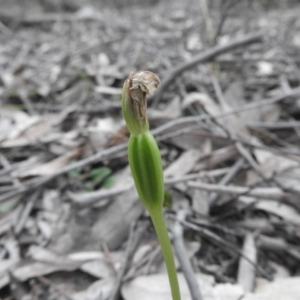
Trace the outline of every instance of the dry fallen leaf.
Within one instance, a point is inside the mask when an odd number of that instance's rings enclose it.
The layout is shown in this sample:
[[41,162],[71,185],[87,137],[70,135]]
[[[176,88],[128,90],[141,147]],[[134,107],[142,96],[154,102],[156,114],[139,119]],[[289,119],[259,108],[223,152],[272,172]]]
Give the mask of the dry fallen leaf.
[[[110,250],[116,249],[127,237],[131,223],[139,217],[144,210],[144,208],[138,199],[138,195],[134,186],[133,186],[120,195],[115,196],[107,207],[101,211],[99,213],[98,219],[92,227],[92,234],[93,238],[99,240],[99,238],[106,242]],[[115,187],[117,187],[132,184],[132,178],[129,176],[130,172],[128,167],[114,176],[117,183]]]
[[16,147],[24,146],[34,144],[39,141],[40,137],[41,138],[52,129],[52,122],[46,119],[45,120],[35,121],[34,124],[24,131],[20,132],[20,134],[16,138],[4,141],[0,146],[3,148]]
[[254,203],[256,200],[255,207],[258,209],[260,209],[272,214],[276,215],[286,221],[292,223],[296,225],[300,225],[300,215],[297,210],[290,206],[283,203],[280,203],[276,201],[260,199],[261,200],[257,201],[258,199],[256,198],[246,196],[242,196],[238,198],[241,201],[248,204],[250,203]]
[[88,274],[97,278],[106,278],[114,275],[114,272],[112,268],[102,259],[103,260],[89,261],[81,265],[80,270]]
[[49,162],[18,174],[19,177],[36,176],[50,175],[54,173],[58,170],[65,166],[72,160],[78,157],[81,153],[81,148],[77,148]]
[[210,115],[214,116],[220,113],[221,113],[221,109],[219,105],[211,98],[206,94],[193,92],[186,95],[186,96],[183,100],[182,105],[182,109],[186,109],[188,107],[193,104],[197,104],[205,108],[205,109]]
[[107,147],[108,143],[112,143],[112,139],[118,138],[124,142],[124,133],[123,131],[124,123],[123,119],[119,119],[110,117],[104,118],[98,119],[95,125],[88,128],[88,133],[89,141],[85,148],[85,155],[90,155],[88,154],[93,153],[96,151],[102,150],[103,148]]
[[167,177],[180,177],[190,172],[195,166],[197,162],[203,155],[202,151],[200,151],[195,149],[191,149],[186,151],[181,155],[181,156],[167,167],[164,171],[164,176]]
[[[21,134],[25,132],[41,120],[41,118],[37,116],[30,116],[26,113],[20,110],[12,108],[13,107],[1,107],[0,110],[0,115],[1,119],[5,119],[9,121],[10,125],[5,133],[5,137],[7,141],[15,139]],[[1,143],[1,147],[3,146]]]
[[163,124],[172,119],[178,118],[181,114],[181,106],[180,97],[176,96],[164,109],[164,110],[151,109],[151,106],[147,111],[148,117],[150,124],[152,124],[157,127]]
[[[199,93],[189,93],[184,99],[182,104],[184,108],[194,103],[196,103],[205,109],[206,112],[211,116],[217,116],[223,112],[227,112],[232,110],[229,104],[225,103],[222,106],[218,104],[211,98],[208,95]],[[218,118],[218,122],[233,133],[233,134],[238,133],[243,137],[249,136],[248,131],[244,124],[244,120],[237,114],[230,115]],[[216,133],[224,134],[224,130],[219,127],[213,126]]]
[[75,263],[70,264],[64,263],[66,264],[59,264],[36,262],[34,262],[18,267],[12,271],[13,276],[18,280],[21,281],[25,281],[32,278],[37,277],[43,276],[49,274],[59,271],[74,271],[78,268],[78,264],[73,264]]
[[[299,162],[288,157],[276,155],[268,151],[262,150],[254,150],[255,155],[260,165],[260,169],[267,178],[275,178],[280,184],[286,188],[291,188],[295,190],[300,191],[299,183],[300,173],[300,166]],[[251,170],[247,172],[246,185],[251,185],[256,183],[260,181],[260,177],[256,173],[255,171]]]
[[9,276],[9,272],[16,266],[17,266],[21,259],[20,257],[18,245],[17,241],[12,239],[9,239],[4,242],[4,245],[8,253],[8,259],[0,259],[0,289],[8,284],[10,280]]
[[[23,281],[36,277],[59,271],[73,271],[77,269],[96,277],[101,278],[112,276],[112,269],[105,260],[105,258],[103,254],[99,252],[81,252],[68,255],[59,255],[47,249],[36,246],[32,246],[29,248],[28,255],[33,261],[21,266],[17,267],[12,270],[13,274],[18,280]],[[9,266],[10,269],[15,264]]]
[[127,181],[129,182],[121,186],[115,186],[108,188],[102,189],[92,192],[74,193],[70,191],[66,192],[71,201],[73,201],[78,207],[83,206],[81,207],[88,206],[96,203],[98,208],[100,204],[104,206],[107,205],[108,199],[114,196],[116,196],[125,192],[132,188],[134,186],[133,181]]

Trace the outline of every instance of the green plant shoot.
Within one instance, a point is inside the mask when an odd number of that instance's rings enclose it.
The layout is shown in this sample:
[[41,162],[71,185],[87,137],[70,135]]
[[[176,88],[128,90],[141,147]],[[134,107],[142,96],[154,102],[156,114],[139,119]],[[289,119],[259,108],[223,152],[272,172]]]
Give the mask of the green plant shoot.
[[146,94],[153,95],[158,88],[160,83],[159,79],[154,73],[147,71],[139,71],[130,74],[123,86],[122,101],[122,108],[125,121],[130,134],[130,138],[128,144],[128,155],[129,163],[136,188],[139,196],[142,202],[149,212],[162,249],[167,269],[173,300],[180,300],[180,293],[173,253],[163,215],[164,192],[164,185],[163,172],[160,153],[155,139],[149,130],[149,126],[146,111],[147,107]]

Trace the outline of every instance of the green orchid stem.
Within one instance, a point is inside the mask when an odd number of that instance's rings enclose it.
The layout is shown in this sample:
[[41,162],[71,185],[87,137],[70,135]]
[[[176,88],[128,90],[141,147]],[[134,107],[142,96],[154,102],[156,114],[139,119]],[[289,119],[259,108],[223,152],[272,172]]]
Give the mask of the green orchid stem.
[[162,250],[165,262],[167,269],[172,296],[172,300],[179,300],[181,299],[179,286],[176,269],[172,248],[167,229],[165,223],[163,214],[162,209],[157,209],[155,210],[149,211],[156,233]]
[[165,193],[164,188],[164,178],[160,152],[157,143],[155,139],[149,130],[149,125],[146,111],[147,105],[146,98],[146,94],[152,95],[158,88],[160,81],[158,77],[153,73],[148,71],[139,71],[131,73],[125,82],[123,87],[122,100],[122,109],[124,117],[130,136],[128,143],[128,158],[131,171],[139,197],[149,212],[159,240],[163,254],[167,269],[171,290],[173,300],[180,300],[181,298],[173,253],[162,211]]

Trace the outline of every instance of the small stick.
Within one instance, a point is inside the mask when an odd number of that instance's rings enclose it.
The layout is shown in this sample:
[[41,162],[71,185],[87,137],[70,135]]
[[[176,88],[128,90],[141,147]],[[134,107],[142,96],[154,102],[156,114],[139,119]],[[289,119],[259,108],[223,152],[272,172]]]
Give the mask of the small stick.
[[224,45],[218,45],[211,48],[196,56],[189,61],[185,63],[175,67],[174,69],[170,70],[166,77],[162,83],[160,88],[156,94],[153,101],[153,107],[157,106],[158,102],[166,89],[174,80],[178,75],[191,68],[196,66],[197,64],[205,62],[214,58],[219,55],[234,49],[238,47],[243,46],[250,43],[260,42],[262,40],[263,36],[262,32],[256,32],[248,34],[241,38],[231,41]]
[[122,284],[123,279],[127,270],[131,263],[135,252],[144,233],[145,229],[146,226],[139,226],[137,230],[135,232],[135,223],[132,223],[131,225],[127,246],[125,257],[125,259],[118,273],[115,286],[111,294],[110,299],[111,300],[118,300],[119,298],[120,289]]
[[232,143],[239,142],[243,143],[244,145],[249,147],[251,148],[265,150],[274,154],[286,157],[288,156],[290,159],[295,160],[299,162],[299,158],[298,158],[294,155],[300,155],[300,153],[299,149],[292,147],[294,148],[278,148],[270,147],[263,145],[257,144],[237,138],[226,137],[219,135],[207,132],[197,130],[197,133],[191,132],[194,130],[199,128],[199,124],[193,126],[185,127],[182,129],[177,130],[173,132],[160,136],[160,137],[156,139],[160,141],[179,136],[186,133],[191,133],[197,136],[201,136],[207,138],[215,138],[223,140],[231,141]]
[[[81,167],[106,159],[114,158],[121,155],[120,153],[126,149],[126,143],[121,144],[99,152],[93,155],[63,168],[51,175],[29,180],[22,186],[16,189],[11,190],[7,192],[0,197],[0,203],[18,195],[44,185],[57,177],[77,168]],[[300,95],[300,87],[292,90],[288,93],[284,93],[274,97],[260,101],[250,103],[227,112],[218,114],[213,118],[218,118],[244,111],[255,109],[259,107],[276,103],[290,97],[294,97]],[[173,120],[152,131],[155,136],[170,129],[176,125],[197,122],[201,120],[210,119],[211,117],[207,115],[202,116],[185,117]],[[274,149],[269,147],[256,145],[244,142],[246,145],[260,149],[263,149],[280,154],[280,152],[287,154],[300,154],[297,152],[292,152],[285,149]]]
[[251,121],[246,123],[247,127],[254,128],[276,129],[284,129],[299,128],[300,126],[300,122],[294,121],[284,122],[286,121],[278,122],[263,122],[255,121]]
[[[235,144],[236,149],[249,164],[258,175],[259,176],[265,181],[269,181],[270,179],[265,176],[260,167],[253,158],[250,152],[244,145],[244,144],[239,141],[236,141]],[[222,90],[219,82],[214,75],[211,75],[212,82],[219,102],[223,110],[224,111],[228,110],[229,106],[225,97]],[[238,135],[237,134],[233,129],[230,123],[230,121],[226,127],[226,128],[229,133],[230,138],[232,139],[236,139]],[[278,181],[274,179],[273,178],[274,183],[276,183],[278,187],[282,187]]]
[[227,174],[230,169],[228,168],[220,168],[222,169],[217,169],[206,171],[202,171],[198,173],[192,173],[184,176],[173,178],[166,178],[165,180],[165,184],[168,185],[177,184],[175,183],[182,182],[192,180],[194,179],[207,178],[217,177],[222,175]]
[[35,189],[46,184],[55,178],[77,168],[78,168],[109,158],[118,156],[120,152],[126,149],[126,143],[121,144],[99,152],[91,156],[72,164],[67,165],[67,166],[60,169],[51,175],[45,176],[41,178],[36,178],[28,181],[17,189],[6,193],[0,197],[0,203],[5,201],[22,193]]
[[[104,190],[100,189],[100,190],[88,193],[74,193],[70,191],[67,191],[67,194],[71,201],[78,207],[82,207],[91,206],[96,203],[100,201],[123,193],[127,191],[133,187],[133,181],[123,186],[114,187]],[[176,178],[168,178],[164,181],[166,185],[172,185],[178,183],[200,178],[215,177],[226,174],[229,169],[227,168],[218,169],[209,171],[202,171],[198,173],[194,174],[190,174]]]
[[[0,159],[1,163],[3,166],[3,172],[4,174],[10,172],[13,168],[7,159],[4,155],[0,153]],[[9,175],[12,180],[13,183],[15,187],[19,187],[21,184],[18,178],[16,178],[11,172]]]
[[258,243],[259,241],[259,247],[263,248],[262,249],[274,251],[285,252],[292,256],[294,258],[299,262],[300,260],[300,251],[295,246],[288,243],[283,239],[281,238],[275,238],[264,235],[260,235],[259,238]]
[[[245,161],[244,158],[239,158],[231,168],[227,174],[220,180],[219,184],[221,185],[225,185],[231,182],[231,180],[235,177],[242,167]],[[218,193],[212,192],[209,197],[209,201],[210,205],[214,205],[216,201],[218,198]]]
[[273,104],[281,101],[286,99],[286,98],[298,96],[300,93],[300,88],[295,88],[289,92],[285,92],[276,96],[266,99],[259,101],[252,102],[236,108],[229,110],[225,112],[222,112],[213,116],[205,115],[186,117],[179,118],[171,121],[157,128],[152,131],[155,136],[170,129],[175,126],[180,125],[188,124],[200,121],[214,118],[215,119],[222,118],[234,114],[250,110],[256,109],[260,107]]
[[30,99],[26,94],[25,91],[21,91],[20,94],[20,98],[30,115],[35,115],[36,113],[33,105]]
[[215,241],[223,246],[226,246],[233,251],[241,256],[251,264],[255,266],[256,270],[262,275],[269,280],[271,280],[272,279],[270,275],[263,269],[258,265],[253,263],[248,257],[243,254],[243,252],[234,245],[209,230],[199,227],[196,225],[186,221],[183,221],[182,224],[187,227],[192,229],[200,233],[207,238],[208,238]]
[[191,294],[192,300],[202,300],[203,298],[201,294],[200,288],[197,281],[186,251],[183,238],[183,233],[184,231],[181,222],[184,221],[186,216],[188,212],[185,210],[180,210],[177,214],[177,219],[174,228],[172,232],[173,242],[174,249],[187,283]]
[[126,185],[115,187],[113,187],[109,189],[101,189],[93,192],[87,193],[74,193],[70,191],[66,192],[71,201],[78,207],[83,207],[90,206],[102,200],[107,198],[116,196],[123,193],[127,191],[134,186],[132,181],[131,183],[130,183]]
[[257,188],[237,186],[226,186],[214,184],[210,184],[201,182],[193,182],[191,181],[187,183],[189,187],[201,189],[206,191],[210,191],[220,193],[230,194],[238,196],[242,196],[245,195],[253,197],[274,200],[279,201],[287,198],[288,195],[285,193],[280,189],[276,187]]
[[18,219],[14,229],[15,234],[18,235],[20,234],[36,202],[40,194],[40,190],[38,190],[31,195],[24,206],[24,207],[20,216]]
[[146,265],[144,273],[145,275],[149,275],[151,266],[154,264],[155,260],[157,260],[159,256],[160,257],[162,258],[162,256],[161,249],[159,244],[157,244],[156,248],[154,250],[151,254],[149,259]]

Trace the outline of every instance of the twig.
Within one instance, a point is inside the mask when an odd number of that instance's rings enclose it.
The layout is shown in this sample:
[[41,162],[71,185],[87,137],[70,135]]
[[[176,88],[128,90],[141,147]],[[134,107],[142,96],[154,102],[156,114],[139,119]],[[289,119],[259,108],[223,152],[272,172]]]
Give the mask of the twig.
[[[83,47],[76,50],[70,53],[67,53],[61,57],[59,61],[55,63],[65,64],[69,59],[88,53],[97,50],[101,47],[110,43],[114,42],[119,41],[119,37],[115,39],[107,40],[99,42],[97,42],[93,45]],[[35,77],[39,75],[40,73],[45,72],[53,66],[53,63],[49,62],[48,62],[43,65],[41,69],[37,70],[29,77],[28,76],[28,80]]]
[[145,275],[149,275],[151,266],[155,263],[158,259],[159,258],[163,259],[161,249],[159,244],[158,242],[156,247],[155,247],[153,252],[151,253],[149,258],[145,267],[144,274]]
[[[22,168],[24,169],[25,168],[30,165],[32,165],[32,162],[35,160],[28,159],[27,160],[19,162],[17,162],[13,164],[10,164],[8,161],[7,167],[4,168],[0,170],[0,177],[6,175],[6,174],[11,172],[17,169]],[[7,158],[6,159],[7,161]]]
[[197,226],[193,224],[186,221],[181,222],[183,225],[196,231],[203,234],[204,237],[211,239],[224,246],[226,246],[241,256],[251,264],[255,266],[256,270],[263,276],[269,280],[271,280],[272,279],[270,275],[258,265],[256,264],[254,265],[252,261],[247,258],[249,257],[244,256],[243,252],[234,245],[233,245],[224,239],[220,237],[214,233],[206,229]]
[[229,168],[223,168],[221,169],[216,169],[208,171],[202,171],[198,173],[194,174],[189,174],[184,176],[173,178],[166,178],[165,180],[165,184],[168,185],[177,184],[175,183],[187,181],[195,179],[206,178],[217,177],[226,174],[229,170]]
[[[74,193],[70,191],[67,191],[67,194],[71,201],[73,201],[76,206],[81,207],[92,205],[104,199],[111,197],[116,196],[123,193],[127,191],[133,187],[133,180],[132,182],[122,186],[114,187],[107,189],[101,189],[97,191],[88,193]],[[203,171],[195,174],[191,174],[177,178],[170,178],[165,180],[165,185],[172,185],[178,183],[200,178],[215,177],[228,173],[228,168],[222,168],[224,169],[219,169],[208,171]]]
[[265,122],[253,121],[249,121],[251,122],[247,122],[246,125],[251,128],[256,128],[275,129],[282,129],[299,128],[300,126],[300,122],[295,121],[285,122],[284,121],[280,122]]
[[[126,149],[126,144],[122,144],[120,145],[114,146],[110,148],[97,153],[87,158],[80,161],[76,162],[61,169],[51,175],[40,178],[29,180],[25,183],[20,188],[11,190],[7,192],[0,197],[0,203],[6,201],[11,198],[28,191],[30,191],[46,184],[57,177],[69,172],[70,171],[98,161],[110,158],[117,157],[125,154],[121,151]],[[175,182],[185,181],[193,179],[198,178],[198,174],[191,174],[190,177],[186,177],[166,180],[166,184],[170,183]],[[220,171],[214,170],[207,173],[202,173],[199,175],[200,177],[204,176],[218,176]]]
[[[235,177],[242,167],[245,161],[244,158],[239,158],[235,163],[230,169],[228,173],[226,173],[224,177],[220,180],[219,184],[221,185],[225,185],[231,182],[234,177]],[[211,193],[209,197],[209,199],[210,205],[214,205],[216,201],[218,198],[218,193]]]
[[28,180],[25,184],[17,189],[6,193],[0,197],[0,203],[1,203],[11,198],[23,193],[37,188],[46,184],[55,178],[59,176],[67,173],[74,169],[83,167],[90,164],[106,159],[114,157],[118,157],[120,153],[123,155],[121,151],[126,150],[126,144],[124,143],[99,152],[87,158],[74,163],[62,168],[53,174],[48,176],[45,176],[41,178],[37,178],[32,180]]
[[183,238],[183,228],[180,222],[184,221],[188,211],[180,210],[177,214],[177,220],[175,224],[174,228],[172,232],[172,240],[174,247],[175,252],[179,262],[189,288],[191,296],[193,300],[202,300],[203,298],[200,291],[200,288],[197,281],[186,251]]
[[[101,105],[79,105],[74,108],[74,112],[81,114],[93,114],[106,113],[111,110],[118,110],[122,107],[120,102],[115,102],[115,103],[105,99],[101,99]],[[36,103],[38,104],[34,104],[34,109],[39,111],[60,112],[66,108],[66,106],[64,105],[58,104]]]
[[68,197],[79,207],[93,205],[93,204],[98,202],[101,200],[106,199],[110,197],[116,196],[125,192],[134,186],[133,182],[126,185],[121,186],[117,187],[113,187],[109,189],[101,189],[97,191],[88,193],[73,193],[70,191],[67,192]]
[[[255,149],[259,149],[268,151],[277,155],[288,157],[291,159],[299,162],[300,159],[294,155],[300,155],[299,149],[295,148],[280,148],[270,147],[251,142],[237,138],[227,137],[221,136],[223,135],[218,135],[211,133],[197,130],[195,134],[198,136],[202,136],[208,138],[215,138],[232,141],[233,143],[238,142],[242,143],[247,146]],[[154,130],[157,135],[162,131],[166,131],[170,128],[179,124],[187,124],[191,123],[196,122],[201,119],[205,119],[207,117],[211,117],[208,115],[197,117],[193,117],[181,118],[170,122]],[[185,133],[188,133],[194,130],[199,128],[199,124],[187,127],[163,135],[158,137],[157,140],[161,141],[181,135]],[[224,113],[220,116],[227,115],[227,114]]]
[[[229,106],[226,99],[225,98],[219,82],[216,77],[215,77],[212,73],[211,78],[216,95],[221,106],[224,112],[228,111]],[[252,158],[248,151],[244,146],[243,144],[237,141],[235,144],[236,148],[240,154],[245,158],[243,159],[238,161],[235,165],[235,166],[239,167],[239,165],[244,163],[244,159],[251,165],[253,165],[253,163],[251,159]],[[227,176],[223,178],[221,184],[224,185],[230,182],[230,181],[239,169],[238,168],[235,172],[235,168],[233,168],[233,172],[231,172],[230,176]],[[236,133],[233,129],[229,121],[228,124],[226,128],[229,133],[231,139],[235,139],[237,138],[237,134]],[[215,201],[217,198],[217,194],[215,193],[214,192],[212,200],[210,197],[211,202]],[[257,169],[255,165],[254,166],[255,171]]]
[[228,234],[237,237],[242,238],[244,237],[244,233],[241,232],[241,230],[237,230],[229,228],[223,223],[216,223],[207,219],[193,218],[189,218],[188,221],[192,223],[200,226],[214,229],[224,233],[224,234]]
[[35,115],[36,113],[33,105],[29,97],[27,96],[25,91],[23,90],[21,90],[19,94],[20,94],[20,98],[30,115]]
[[[238,151],[258,175],[260,177],[266,182],[272,180],[278,187],[283,188],[281,184],[275,179],[273,178],[274,179],[267,178],[256,161],[254,159],[250,152],[244,145],[244,144],[239,141],[235,141],[235,146]],[[229,106],[226,99],[225,98],[219,82],[213,74],[212,73],[211,77],[214,88],[218,99],[223,110],[224,111],[228,110]],[[225,129],[227,129],[228,132],[231,139],[235,139],[239,136],[238,135],[233,129],[230,123],[229,121],[228,124]]]
[[[259,101],[256,101],[236,108],[229,111],[219,113],[214,116],[215,119],[222,118],[234,114],[250,110],[256,109],[260,107],[273,104],[281,101],[286,99],[286,98],[298,96],[300,93],[300,88],[296,88],[287,93],[283,93],[277,96]],[[208,115],[199,115],[201,116],[184,117],[173,120],[159,127],[152,131],[154,135],[160,134],[170,129],[175,126],[180,125],[195,123],[204,120],[211,119],[212,117]]]
[[[225,64],[243,63],[242,64],[247,63],[260,62],[258,61],[270,62],[274,63],[275,62],[287,63],[286,59],[283,57],[274,57],[270,58],[263,56],[257,55],[253,55],[251,56],[247,54],[247,57],[220,57],[215,59],[215,63],[216,62],[220,64],[222,63]],[[299,56],[290,57],[290,58],[294,63],[298,63],[300,62],[300,58]]]
[[232,194],[233,195],[240,196],[245,195],[253,197],[274,200],[279,201],[287,198],[288,195],[285,193],[280,189],[276,187],[256,188],[236,186],[225,186],[221,185],[204,183],[200,182],[191,182],[191,181],[187,183],[189,187],[196,188],[204,190],[209,191],[220,193]]
[[[270,181],[271,179],[266,176],[265,175],[258,164],[254,159],[250,153],[245,147],[242,143],[238,142],[235,144],[237,149],[239,152],[245,159],[253,169],[262,179],[266,181]],[[278,184],[277,184],[280,188],[282,186]],[[274,182],[276,181],[274,180],[273,180]]]
[[[158,140],[161,141],[171,138],[179,136],[185,133],[190,133],[192,130],[191,134],[193,134],[197,136],[201,136],[207,138],[213,138],[230,141],[233,143],[237,142],[241,142],[242,143],[246,146],[255,149],[259,149],[267,151],[275,154],[276,155],[287,157],[292,160],[294,160],[298,162],[300,162],[300,158],[298,156],[300,155],[300,151],[297,147],[293,148],[271,147],[255,143],[255,144],[250,141],[244,140],[242,140],[238,138],[224,137],[224,136],[211,133],[198,130],[196,133],[193,130],[197,129],[199,125],[195,125],[193,126],[187,127],[159,137]],[[218,151],[217,149],[215,152]]]
[[[0,203],[25,192],[36,188],[45,184],[49,182],[55,178],[68,172],[79,167],[81,167],[109,158],[116,157],[118,153],[126,149],[126,144],[124,143],[99,152],[87,158],[67,166],[61,169],[52,175],[27,181],[24,185],[20,187],[16,190],[15,189],[6,193],[0,197]],[[240,112],[255,109],[259,107],[272,104],[283,100],[289,97],[294,97],[300,94],[300,87],[292,90],[288,93],[281,94],[275,97],[251,103],[237,108],[227,112],[218,114],[213,118],[219,118]],[[177,125],[182,124],[187,124],[195,122],[197,123],[199,120],[210,119],[210,116],[204,115],[205,116],[188,117],[180,118],[169,122],[152,131],[154,135],[158,135],[168,130]],[[300,152],[292,151],[292,152],[287,149],[282,149],[280,150],[264,146],[254,145],[246,141],[242,142],[249,146],[267,150],[273,152],[280,154],[280,152],[291,155],[295,154],[299,154]]]
[[[5,174],[11,171],[13,168],[7,159],[4,155],[0,153],[0,161],[3,166],[3,170],[0,174],[0,177],[3,174]],[[15,187],[19,187],[21,184],[18,178],[15,177],[14,174],[10,173],[9,175],[12,180],[13,184]]]
[[107,245],[105,241],[103,239],[101,242],[101,247],[103,251],[105,259],[105,260],[109,266],[110,266],[112,270],[114,275],[116,275],[117,274],[115,266],[111,256],[111,254]]
[[240,2],[239,0],[236,0],[232,1],[225,1],[221,3],[221,7],[225,6],[225,7],[221,13],[220,20],[217,26],[216,27],[215,34],[213,40],[214,44],[217,40],[217,39],[221,34],[223,26],[228,16],[230,10],[232,10],[236,5],[236,4]]
[[246,159],[249,164],[254,170],[258,175],[260,177],[266,182],[270,182],[274,183],[277,187],[284,191],[287,191],[295,193],[297,192],[297,190],[292,188],[285,188],[275,177],[275,175],[268,177],[264,174],[257,162],[256,162],[252,156],[242,143],[238,142],[237,141],[236,146],[240,154]]
[[127,270],[130,265],[134,255],[136,248],[137,248],[142,237],[146,226],[145,223],[143,226],[139,226],[135,232],[135,223],[132,223],[131,225],[129,237],[127,244],[127,247],[124,261],[118,273],[115,285],[110,297],[110,300],[118,300],[119,296],[119,292],[122,284],[123,279]]
[[40,190],[38,190],[31,195],[24,206],[24,207],[19,217],[14,229],[15,234],[18,235],[20,234],[36,202],[40,194]]
[[295,259],[299,262],[300,260],[300,251],[296,249],[296,247],[286,242],[284,239],[280,238],[275,238],[263,235],[259,235],[259,246],[264,249],[267,250],[285,252],[292,256]]
[[0,12],[0,19],[5,20],[18,20],[18,22],[27,25],[33,25],[42,23],[55,22],[62,21],[66,22],[79,21],[87,21],[91,20],[98,21],[102,21],[102,18],[100,14],[95,14],[83,17],[78,17],[76,14],[72,13],[51,13],[29,14],[21,16],[19,15],[2,12],[1,14]]
[[204,52],[199,54],[189,61],[170,70],[166,77],[163,81],[160,88],[156,94],[153,100],[153,108],[157,105],[164,92],[167,88],[174,80],[178,75],[191,68],[196,66],[198,64],[212,59],[221,54],[229,51],[238,47],[246,45],[246,44],[258,42],[262,41],[263,36],[262,32],[256,32],[248,34],[241,38],[232,41],[224,45],[218,45]]

